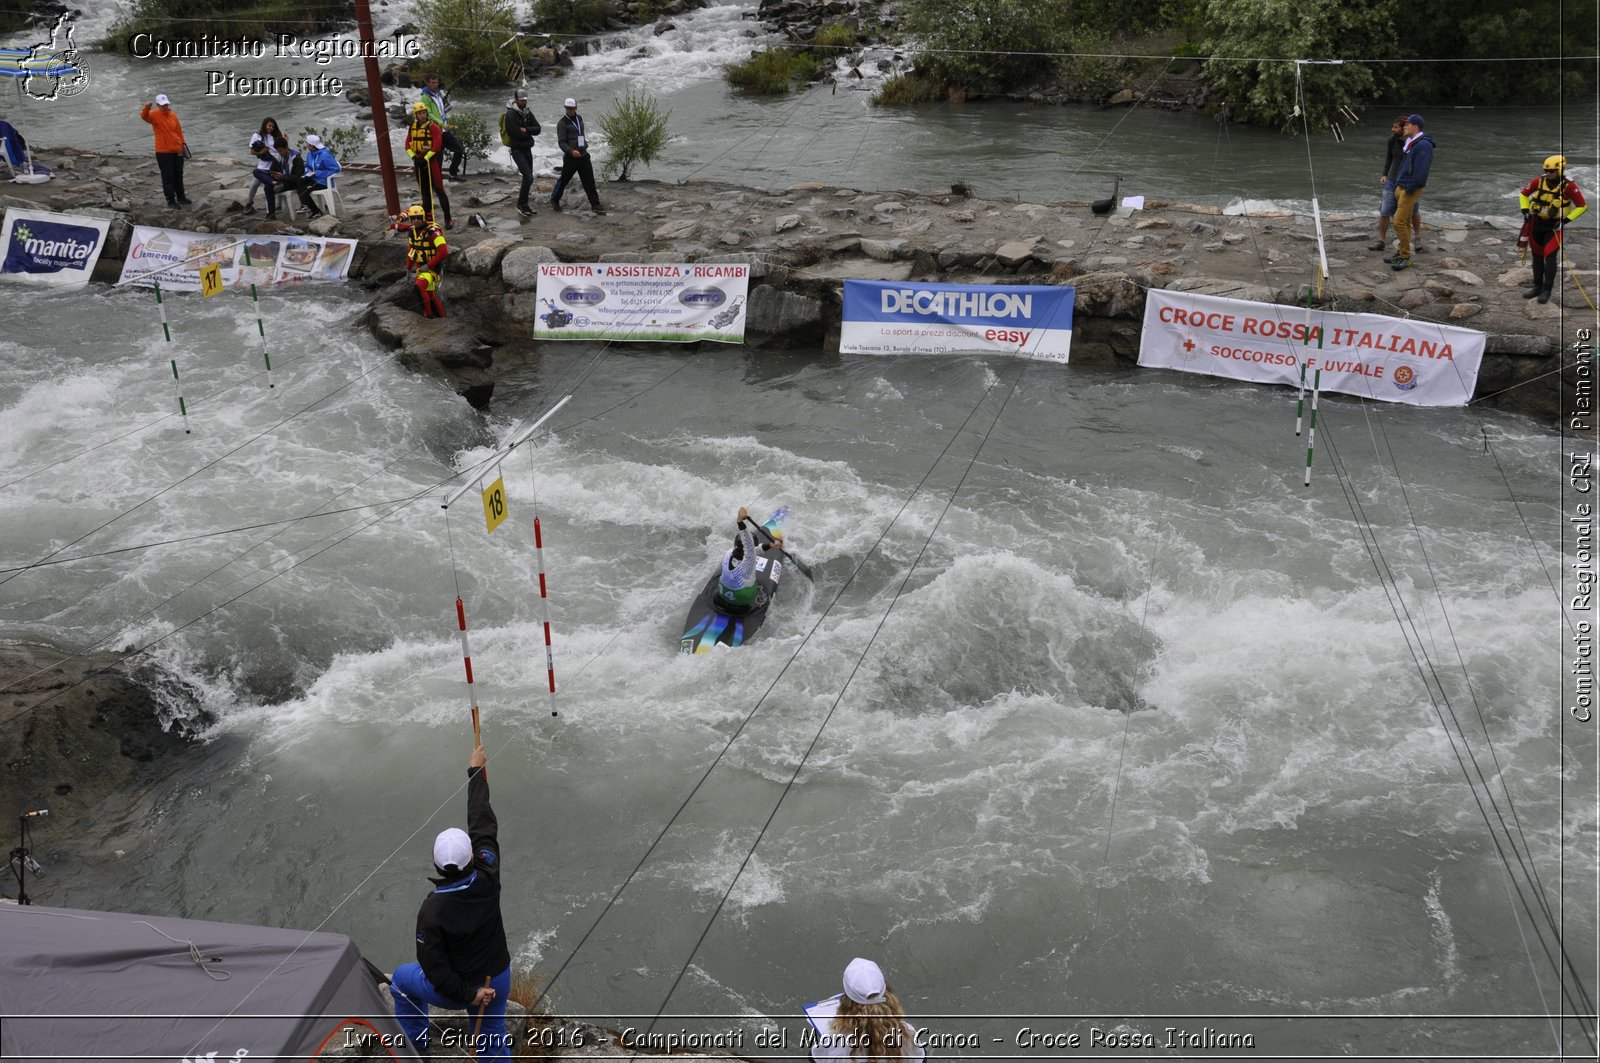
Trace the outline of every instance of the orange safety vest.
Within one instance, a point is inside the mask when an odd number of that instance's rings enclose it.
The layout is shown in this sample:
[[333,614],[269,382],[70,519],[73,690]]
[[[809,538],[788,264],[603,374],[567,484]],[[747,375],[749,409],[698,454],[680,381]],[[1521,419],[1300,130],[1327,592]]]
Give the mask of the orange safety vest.
[[427,119],[421,121],[413,120],[407,132],[406,147],[407,154],[414,159],[431,160],[437,149],[436,132],[438,127]]
[[[421,267],[429,264],[436,256],[440,259],[447,253],[447,243],[442,231],[437,225],[425,224],[419,226],[413,226],[408,233],[409,244],[407,256],[407,265]],[[438,266],[429,266],[431,270]]]

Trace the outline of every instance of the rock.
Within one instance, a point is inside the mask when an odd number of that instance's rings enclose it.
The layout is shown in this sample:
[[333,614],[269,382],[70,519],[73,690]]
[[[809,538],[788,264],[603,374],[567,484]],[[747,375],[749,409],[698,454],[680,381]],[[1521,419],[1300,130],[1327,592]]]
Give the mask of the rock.
[[[1559,347],[1547,337],[1524,334],[1498,334],[1490,333],[1486,341],[1486,353],[1493,354],[1547,357],[1557,354]],[[1531,299],[1523,305],[1533,305]]]
[[1448,298],[1454,294],[1454,289],[1438,280],[1430,277],[1423,285],[1424,289],[1434,296],[1442,298]]
[[1117,317],[1130,318],[1143,316],[1145,297],[1144,291],[1134,279],[1126,273],[1118,271],[1104,271],[1080,275],[1072,279],[1072,286],[1075,290],[1074,312],[1101,317]]
[[1135,229],[1139,230],[1155,228],[1171,228],[1171,223],[1167,219],[1161,218],[1149,218],[1139,220],[1135,222]]
[[787,214],[776,217],[774,232],[781,233],[796,228],[801,224],[801,217],[797,214]]
[[306,223],[306,229],[313,234],[320,236],[328,236],[334,233],[338,227],[339,218],[325,214]]
[[1409,310],[1418,309],[1434,301],[1434,297],[1423,288],[1412,288],[1403,293],[1396,302],[1399,307]]
[[1479,287],[1483,286],[1483,280],[1476,273],[1460,268],[1450,268],[1439,271],[1438,276],[1466,286]]
[[901,257],[901,252],[908,241],[901,239],[876,239],[862,238],[860,242],[860,249],[863,253],[876,260],[887,262],[893,261]]
[[1496,280],[1499,285],[1509,287],[1525,287],[1531,284],[1531,270],[1528,266],[1519,265],[1498,275]]
[[750,289],[746,315],[746,334],[780,338],[787,342],[801,344],[819,341],[824,331],[823,316],[823,304],[817,299],[773,288],[769,285],[756,285]]
[[665,223],[654,230],[652,234],[652,239],[658,241],[668,241],[684,239],[693,234],[698,224],[698,220],[691,218],[685,218]]
[[576,230],[559,233],[556,239],[562,243],[582,247],[594,243],[594,237],[588,233]]
[[738,246],[743,243],[746,237],[745,231],[741,230],[731,230],[723,233],[718,237],[718,243],[727,246]]
[[520,241],[511,237],[490,237],[467,248],[458,255],[451,255],[451,265],[457,273],[469,276],[492,276],[506,253]]
[[1244,242],[1246,238],[1245,234],[1234,232],[1223,233],[1222,240],[1225,244],[1233,245]]
[[194,209],[200,212],[223,211],[242,208],[245,203],[248,189],[221,189],[209,193],[201,199]]
[[1483,308],[1481,305],[1472,303],[1458,303],[1453,306],[1449,313],[1449,318],[1453,320],[1463,320],[1474,316],[1482,312]]
[[1265,286],[1247,282],[1199,277],[1182,277],[1164,286],[1167,291],[1184,292],[1268,303],[1276,302],[1276,292]]
[[543,246],[519,246],[508,251],[500,260],[500,269],[502,281],[506,288],[513,291],[531,291],[536,288],[539,264],[558,262],[559,258],[551,248]]
[[1028,239],[1008,242],[1002,245],[995,251],[995,255],[1002,263],[1011,268],[1018,266],[1032,258],[1036,244],[1035,240]]

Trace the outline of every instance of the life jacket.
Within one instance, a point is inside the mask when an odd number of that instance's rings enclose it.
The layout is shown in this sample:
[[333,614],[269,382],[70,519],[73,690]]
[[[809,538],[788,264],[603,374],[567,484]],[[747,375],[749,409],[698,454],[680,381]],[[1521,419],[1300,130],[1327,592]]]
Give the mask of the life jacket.
[[442,231],[436,224],[424,224],[420,226],[413,226],[408,232],[409,244],[407,258],[408,264],[419,265],[428,265],[435,255],[447,249],[446,241]]
[[408,129],[406,143],[406,153],[414,159],[420,158],[428,160],[434,153],[433,138],[431,130],[431,120],[418,121],[414,118]]
[[1535,218],[1548,221],[1555,220],[1563,216],[1563,206],[1571,202],[1568,190],[1569,180],[1563,176],[1558,178],[1555,185],[1551,188],[1545,178],[1541,177],[1534,191],[1527,197],[1530,211]]

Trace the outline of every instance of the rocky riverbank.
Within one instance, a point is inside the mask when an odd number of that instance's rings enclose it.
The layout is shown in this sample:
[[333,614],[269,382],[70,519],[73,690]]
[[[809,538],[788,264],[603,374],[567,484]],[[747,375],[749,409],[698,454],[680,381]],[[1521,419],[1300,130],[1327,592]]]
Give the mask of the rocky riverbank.
[[[40,159],[57,168],[58,180],[38,186],[13,186],[0,203],[105,213],[114,218],[111,243],[95,278],[115,280],[132,223],[243,233],[308,232],[360,238],[351,278],[374,292],[365,324],[414,371],[440,375],[478,407],[490,401],[496,376],[539,356],[532,332],[538,263],[555,261],[705,261],[750,263],[747,346],[813,349],[819,359],[836,357],[844,278],[1072,285],[1077,293],[1070,374],[1135,363],[1146,296],[1151,288],[1195,292],[1297,306],[1305,305],[1317,247],[1310,218],[1277,212],[1230,216],[1211,206],[1150,202],[1143,210],[1096,217],[1081,200],[1040,203],[977,200],[957,189],[869,191],[806,184],[774,192],[704,181],[612,183],[602,188],[608,215],[594,215],[575,193],[562,213],[543,204],[552,178],[541,178],[535,218],[517,216],[513,174],[483,174],[450,186],[457,221],[444,294],[450,318],[424,321],[403,272],[404,238],[389,231],[377,174],[349,173],[341,181],[345,214],[297,224],[243,211],[249,173],[232,159],[195,158],[188,169],[194,209],[167,210],[154,195],[151,159],[44,149]],[[1555,426],[1561,408],[1572,409],[1577,373],[1564,353],[1580,323],[1594,320],[1587,300],[1600,286],[1594,271],[1573,270],[1547,306],[1521,298],[1530,268],[1517,260],[1515,219],[1452,223],[1426,230],[1412,269],[1396,274],[1371,250],[1373,216],[1333,214],[1324,218],[1332,280],[1314,300],[1324,308],[1459,324],[1486,332],[1488,348],[1476,390],[1479,402],[1532,414]],[[1594,229],[1569,234],[1569,262],[1594,262]]]

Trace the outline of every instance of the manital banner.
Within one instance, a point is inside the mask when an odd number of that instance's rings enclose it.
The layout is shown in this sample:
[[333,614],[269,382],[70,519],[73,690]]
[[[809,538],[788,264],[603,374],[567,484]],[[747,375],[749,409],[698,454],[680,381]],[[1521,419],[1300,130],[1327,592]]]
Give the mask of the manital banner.
[[840,353],[873,354],[904,354],[997,353],[1067,363],[1071,343],[1074,288],[1057,286],[973,285],[845,280]]
[[664,342],[709,341],[743,343],[750,267],[746,264],[594,263],[554,263],[541,263],[536,285],[535,339]]
[[1461,406],[1471,400],[1485,347],[1486,334],[1465,328],[1371,314],[1329,312],[1195,294],[1154,290],[1148,294],[1138,364],[1255,382],[1299,386],[1301,364],[1306,365],[1308,387],[1321,369],[1320,389],[1387,401],[1423,406]]
[[231,288],[247,288],[251,285],[291,284],[308,281],[341,281],[347,277],[357,244],[356,240],[310,236],[207,234],[136,225],[119,283],[151,287],[158,283],[165,291],[200,291],[199,270],[213,264],[220,265],[224,284]]
[[0,273],[5,277],[41,285],[82,287],[87,285],[104,243],[109,223],[106,219],[14,208],[8,208],[0,232],[0,245],[4,250]]

